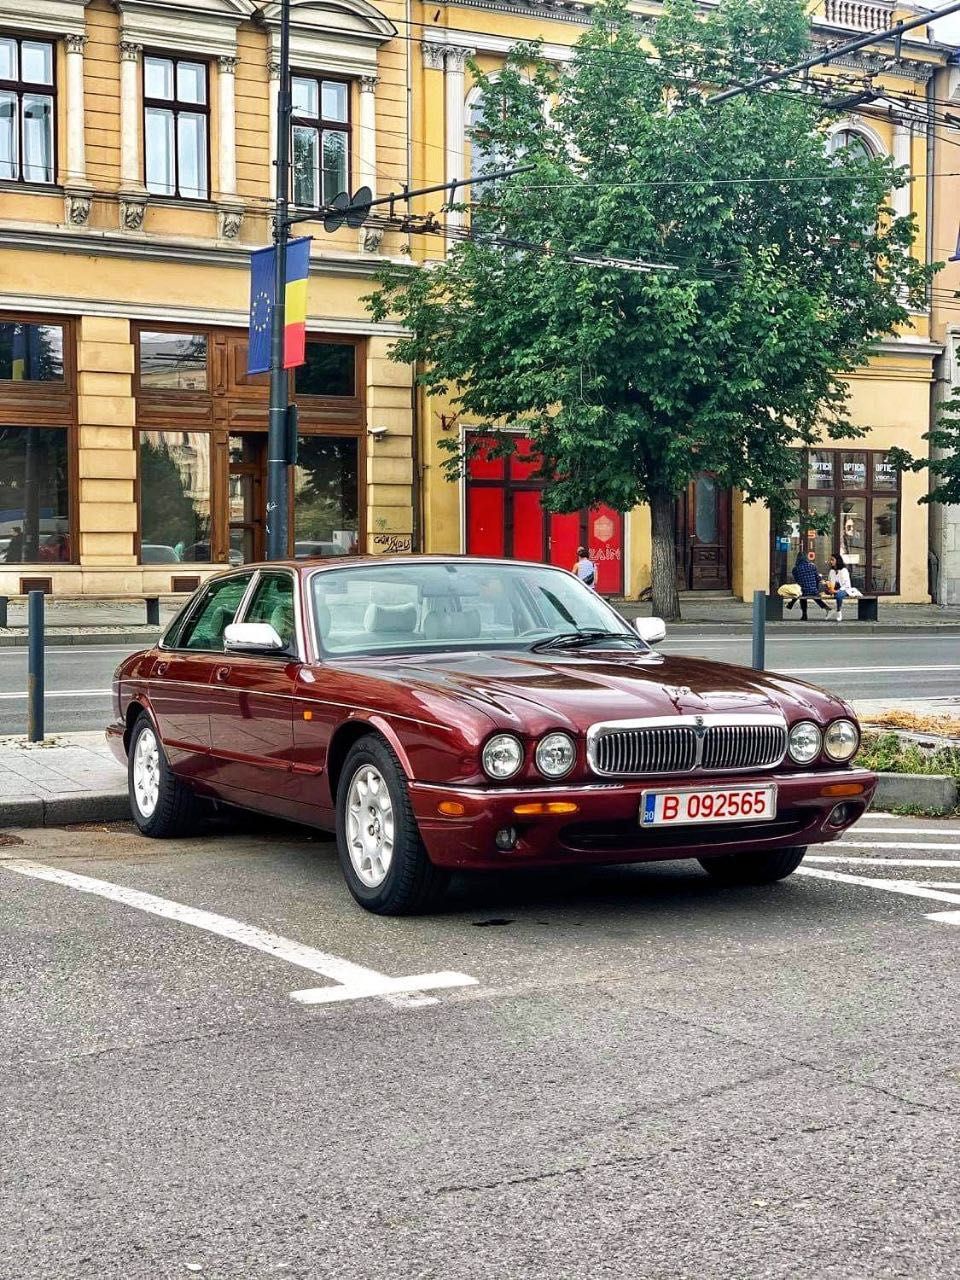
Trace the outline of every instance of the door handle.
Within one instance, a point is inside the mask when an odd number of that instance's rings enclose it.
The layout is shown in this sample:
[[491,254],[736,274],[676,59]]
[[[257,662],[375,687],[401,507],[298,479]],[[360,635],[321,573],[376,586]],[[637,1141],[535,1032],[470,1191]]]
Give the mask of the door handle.
[[231,668],[228,666],[221,666],[216,669],[214,679],[220,682],[226,681],[229,676]]

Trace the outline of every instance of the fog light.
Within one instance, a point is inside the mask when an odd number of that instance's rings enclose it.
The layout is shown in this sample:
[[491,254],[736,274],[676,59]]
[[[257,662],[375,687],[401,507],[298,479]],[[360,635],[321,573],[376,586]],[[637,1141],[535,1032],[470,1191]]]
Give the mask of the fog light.
[[518,837],[516,829],[512,826],[499,829],[495,835],[495,843],[498,850],[505,852],[514,849],[517,843]]
[[829,815],[828,824],[836,828],[842,827],[854,821],[859,814],[860,806],[850,803],[842,803],[835,806]]

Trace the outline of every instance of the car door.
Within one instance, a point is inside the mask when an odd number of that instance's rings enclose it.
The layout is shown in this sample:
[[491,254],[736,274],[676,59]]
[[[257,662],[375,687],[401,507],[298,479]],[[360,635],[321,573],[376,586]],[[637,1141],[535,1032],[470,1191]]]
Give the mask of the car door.
[[211,580],[186,615],[178,633],[158,653],[148,680],[148,696],[171,764],[180,773],[199,777],[208,775],[211,744],[210,702],[209,689],[213,674],[213,658],[222,652],[223,629],[235,614],[253,576],[252,571]]
[[270,623],[285,642],[285,651],[274,654],[254,655],[224,652],[215,664],[211,686],[211,744],[215,785],[240,803],[247,792],[258,798],[256,805],[282,814],[292,795],[293,697],[302,651],[297,622],[296,575],[291,569],[260,570],[237,621]]

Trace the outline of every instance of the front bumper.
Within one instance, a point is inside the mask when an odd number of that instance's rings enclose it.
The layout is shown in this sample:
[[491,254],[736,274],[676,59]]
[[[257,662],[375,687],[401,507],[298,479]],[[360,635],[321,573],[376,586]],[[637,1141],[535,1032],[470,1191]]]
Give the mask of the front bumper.
[[[410,783],[411,801],[428,854],[435,864],[452,868],[493,870],[512,866],[527,867],[636,862],[701,857],[748,850],[761,851],[833,841],[849,828],[868,807],[876,785],[876,775],[864,769],[847,768],[838,770],[688,777],[534,787],[465,787]],[[775,819],[758,822],[707,823],[694,826],[642,828],[638,822],[642,791],[692,785],[705,787],[752,787],[774,782],[777,786],[777,813]],[[559,801],[577,804],[577,813],[517,816],[515,805]],[[494,840],[498,830],[514,827],[519,839],[509,852],[499,851]],[[831,823],[830,817],[841,802],[849,810],[840,823]],[[831,794],[830,788],[860,786],[859,794]],[[440,804],[463,808],[454,815],[440,811]]]

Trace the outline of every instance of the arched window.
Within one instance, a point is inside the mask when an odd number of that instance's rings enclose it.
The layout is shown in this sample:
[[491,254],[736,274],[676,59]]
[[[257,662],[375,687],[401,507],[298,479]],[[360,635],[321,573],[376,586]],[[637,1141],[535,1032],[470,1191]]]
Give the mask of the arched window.
[[476,177],[486,170],[502,166],[504,158],[499,149],[488,138],[484,138],[478,131],[483,119],[485,108],[484,94],[478,87],[469,93],[466,104],[466,119],[471,150],[470,177]]
[[867,161],[873,158],[876,152],[861,132],[850,128],[840,128],[830,134],[827,141],[827,151],[830,156],[846,150],[852,159]]

